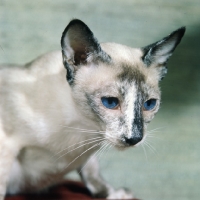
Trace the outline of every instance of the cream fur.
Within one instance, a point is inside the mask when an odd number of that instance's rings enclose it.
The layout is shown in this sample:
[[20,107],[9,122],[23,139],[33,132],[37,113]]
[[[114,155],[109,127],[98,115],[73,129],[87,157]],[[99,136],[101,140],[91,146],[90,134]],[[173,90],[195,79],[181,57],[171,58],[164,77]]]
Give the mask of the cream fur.
[[[160,106],[160,92],[158,84],[161,74],[159,63],[153,63],[147,67],[142,58],[144,52],[140,49],[136,49],[113,43],[106,43],[98,45],[96,39],[88,40],[83,30],[92,37],[86,26],[78,20],[71,21],[72,27],[68,33],[66,28],[63,34],[64,39],[62,45],[63,59],[60,51],[52,52],[38,58],[34,61],[23,66],[7,65],[0,66],[0,179],[0,200],[3,200],[6,193],[14,194],[20,192],[38,191],[57,183],[63,180],[65,174],[73,170],[81,170],[81,177],[94,196],[120,199],[131,198],[133,194],[122,189],[116,191],[101,178],[96,160],[94,158],[90,159],[92,154],[100,148],[110,145],[123,149],[132,146],[128,141],[133,136],[142,136],[141,141],[135,145],[142,143],[145,137],[147,125],[153,118]],[[102,97],[116,97],[119,101],[118,109],[107,109],[101,100]],[[66,71],[61,60],[69,64],[64,63],[69,72],[73,69],[74,76],[73,85],[69,85],[66,80]],[[150,99],[157,99],[156,107],[150,111],[144,110],[143,104]],[[95,52],[88,52],[87,59],[83,60],[86,55],[82,55],[87,48],[81,45],[89,45],[88,49]],[[81,33],[84,37],[80,47],[76,43]],[[163,47],[161,56],[168,51]],[[150,53],[146,58],[146,62],[150,62]],[[160,61],[164,62],[167,58],[162,57]],[[173,48],[173,40],[168,47]],[[75,50],[79,52],[75,57]],[[78,27],[85,26],[84,30]],[[71,40],[74,40],[71,48]],[[74,65],[79,61],[78,66]],[[75,35],[73,29],[77,31]],[[93,43],[94,48],[90,47]]]

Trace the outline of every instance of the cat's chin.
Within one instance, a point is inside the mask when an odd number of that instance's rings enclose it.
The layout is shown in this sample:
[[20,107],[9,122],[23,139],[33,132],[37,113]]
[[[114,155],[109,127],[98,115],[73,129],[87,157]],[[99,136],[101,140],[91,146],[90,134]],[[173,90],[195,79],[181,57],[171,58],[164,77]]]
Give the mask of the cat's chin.
[[129,148],[128,146],[115,146],[115,148],[119,151],[123,151]]
[[137,147],[139,144],[134,145],[130,145],[122,143],[118,143],[120,144],[115,144],[115,148],[120,151],[123,151],[128,149],[131,148]]

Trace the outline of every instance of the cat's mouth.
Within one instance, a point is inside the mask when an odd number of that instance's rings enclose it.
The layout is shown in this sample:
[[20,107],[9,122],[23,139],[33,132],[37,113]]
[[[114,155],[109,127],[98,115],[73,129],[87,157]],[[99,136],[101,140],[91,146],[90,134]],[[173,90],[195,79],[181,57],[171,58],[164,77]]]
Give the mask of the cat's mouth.
[[118,149],[125,149],[131,147],[136,147],[138,146],[144,141],[145,137],[145,132],[143,131],[138,131],[132,132],[129,136],[126,132],[124,133],[118,133],[111,132],[107,130],[105,133],[105,139],[111,143],[114,146]]

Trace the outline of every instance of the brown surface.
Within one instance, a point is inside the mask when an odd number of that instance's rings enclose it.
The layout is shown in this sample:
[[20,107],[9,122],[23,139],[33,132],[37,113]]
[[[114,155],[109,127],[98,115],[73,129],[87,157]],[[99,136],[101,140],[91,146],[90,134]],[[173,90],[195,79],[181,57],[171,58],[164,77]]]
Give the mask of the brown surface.
[[71,200],[75,199],[80,200],[86,200],[93,199],[88,190],[86,189],[82,183],[73,181],[67,181],[67,182],[61,185],[56,186],[51,188],[47,191],[39,194],[23,194],[12,196],[8,196],[4,199],[7,200],[49,200]]

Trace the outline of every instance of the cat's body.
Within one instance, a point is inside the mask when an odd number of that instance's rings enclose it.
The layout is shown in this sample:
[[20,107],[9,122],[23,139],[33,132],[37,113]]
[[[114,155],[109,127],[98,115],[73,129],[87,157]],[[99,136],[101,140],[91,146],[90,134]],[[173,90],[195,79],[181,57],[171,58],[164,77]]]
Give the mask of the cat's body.
[[[35,189],[42,189],[45,185],[55,181],[55,177],[60,173],[64,174],[70,170],[78,168],[83,162],[81,158],[76,160],[79,162],[71,165],[67,168],[67,163],[71,162],[73,158],[74,158],[81,154],[88,146],[84,146],[76,151],[73,152],[73,157],[71,157],[69,153],[64,159],[60,158],[60,154],[54,155],[73,144],[92,138],[95,135],[83,133],[78,130],[69,127],[98,130],[99,126],[83,116],[76,108],[71,96],[71,91],[69,86],[66,81],[65,73],[66,73],[62,63],[62,56],[61,52],[53,52],[46,55],[28,66],[15,66],[1,67],[0,73],[3,78],[1,81],[1,87],[5,87],[9,84],[10,91],[2,91],[2,96],[6,97],[1,99],[1,104],[4,109],[1,110],[1,121],[2,127],[8,134],[9,139],[12,141],[12,148],[16,150],[16,156],[20,148],[21,151],[18,160],[23,161],[22,160],[26,155],[26,163],[29,159],[30,163],[27,167],[25,166],[29,172],[34,174],[32,178],[33,179],[37,177],[37,184],[29,188],[30,190]],[[19,185],[15,183],[8,187],[8,193],[15,193]],[[14,163],[12,172],[17,174],[16,180],[20,182],[21,172],[16,173],[17,165],[17,159],[15,165]],[[46,173],[51,174],[51,178],[44,184],[42,176],[46,176]],[[41,70],[45,70],[45,74],[41,74]],[[7,95],[3,95],[3,92],[9,93]],[[27,147],[21,150],[25,145]],[[73,137],[75,133],[77,137]],[[65,151],[61,153],[67,153]]]
[[[73,20],[64,31],[61,41],[63,56],[61,52],[54,52],[47,54],[24,66],[0,66],[0,73],[0,193],[3,199],[5,192],[13,194],[23,191],[37,191],[62,181],[65,174],[73,170],[79,170],[84,166],[81,172],[81,177],[93,195],[111,198],[130,198],[131,194],[124,190],[115,191],[105,183],[99,174],[98,167],[95,159],[90,159],[87,165],[84,165],[90,156],[102,146],[106,147],[111,144],[121,149],[138,144],[144,140],[146,127],[159,109],[160,99],[159,81],[166,73],[165,63],[183,36],[185,29],[180,29],[161,41],[142,49],[133,49],[119,44],[107,43],[99,45],[91,32],[85,24],[78,20]],[[63,62],[67,71],[67,84]]]

